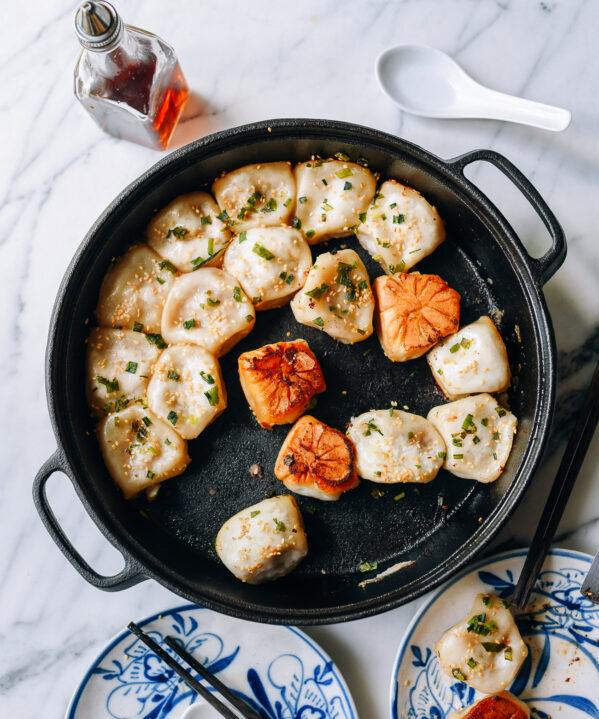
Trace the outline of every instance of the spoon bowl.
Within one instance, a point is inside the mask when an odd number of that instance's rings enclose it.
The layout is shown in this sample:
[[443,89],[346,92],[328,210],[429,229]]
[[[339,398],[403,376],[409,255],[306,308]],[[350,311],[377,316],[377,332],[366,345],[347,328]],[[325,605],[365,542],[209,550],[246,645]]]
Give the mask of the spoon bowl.
[[495,119],[516,122],[553,131],[562,131],[570,124],[571,114],[567,110],[531,101],[495,91],[476,82],[449,56],[436,48],[420,45],[398,45],[382,52],[376,60],[375,72],[382,90],[403,110],[412,114],[434,118],[472,118]]

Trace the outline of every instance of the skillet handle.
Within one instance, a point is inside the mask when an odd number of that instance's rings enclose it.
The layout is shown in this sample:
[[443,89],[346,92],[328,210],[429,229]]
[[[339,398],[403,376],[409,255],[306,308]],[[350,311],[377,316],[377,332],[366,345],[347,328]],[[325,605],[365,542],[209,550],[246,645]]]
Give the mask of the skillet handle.
[[449,161],[449,164],[463,174],[465,167],[475,161],[487,161],[496,167],[509,179],[515,184],[529,202],[549,232],[552,244],[548,251],[541,257],[537,259],[530,257],[529,262],[534,275],[539,283],[543,285],[549,280],[561,265],[566,257],[567,247],[564,233],[557,219],[537,190],[518,168],[511,163],[506,157],[494,151],[482,149],[473,151],[460,156]]
[[53,473],[59,471],[71,479],[68,465],[60,450],[59,449],[43,464],[34,479],[33,486],[33,497],[36,508],[44,525],[57,545],[69,561],[87,582],[98,588],[107,591],[118,591],[126,589],[146,579],[139,567],[131,558],[124,556],[125,567],[119,572],[111,576],[105,576],[98,573],[90,566],[70,542],[59,523],[50,506],[46,492],[46,483]]

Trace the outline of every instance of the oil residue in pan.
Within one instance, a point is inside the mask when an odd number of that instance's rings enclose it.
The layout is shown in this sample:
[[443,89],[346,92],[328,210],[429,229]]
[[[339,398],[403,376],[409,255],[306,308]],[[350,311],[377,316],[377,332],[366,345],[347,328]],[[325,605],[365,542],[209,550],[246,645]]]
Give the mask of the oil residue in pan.
[[[192,462],[185,474],[164,484],[153,503],[140,502],[148,520],[208,561],[219,562],[212,547],[218,529],[230,515],[275,493],[284,494],[287,490],[273,475],[274,462],[290,426],[276,427],[271,431],[260,428],[251,413],[240,386],[237,371],[237,358],[241,353],[272,342],[305,338],[321,363],[327,386],[311,413],[319,419],[343,431],[351,417],[373,408],[388,408],[395,401],[398,408],[425,416],[430,408],[445,401],[432,376],[425,357],[403,363],[392,363],[384,356],[376,335],[351,347],[337,342],[321,331],[297,323],[288,307],[257,313],[257,323],[252,333],[221,360],[228,396],[228,410],[189,445]],[[406,484],[384,485],[363,481],[358,488],[342,496],[338,502],[324,502],[296,496],[305,521],[310,549],[309,556],[295,572],[299,575],[353,575],[364,560],[384,565],[426,552],[427,542],[466,502],[472,511],[490,487],[456,477],[442,470],[434,481],[426,485]],[[439,274],[461,294],[461,325],[471,322],[483,314],[502,315],[492,296],[492,288],[462,248],[452,241],[450,229],[447,241],[415,267],[418,272]],[[354,238],[342,238],[312,248],[314,255],[348,246],[357,250],[365,263],[372,281],[382,270],[360,247]],[[249,468],[256,463],[264,468],[263,478],[250,475]]]

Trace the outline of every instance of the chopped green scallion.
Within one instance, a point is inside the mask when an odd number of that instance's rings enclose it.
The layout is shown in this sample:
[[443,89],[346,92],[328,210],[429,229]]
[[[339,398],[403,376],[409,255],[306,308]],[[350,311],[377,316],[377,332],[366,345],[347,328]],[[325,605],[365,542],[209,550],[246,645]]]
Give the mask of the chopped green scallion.
[[485,612],[470,618],[467,623],[467,630],[481,636],[487,636],[497,631],[497,624],[491,619],[487,620]]
[[219,402],[219,395],[218,386],[214,385],[209,391],[204,392],[204,394],[208,399],[210,406],[217,406]]
[[114,378],[110,380],[102,376],[97,376],[96,380],[106,388],[107,393],[111,393],[114,392],[119,391],[119,384],[118,379]]
[[483,648],[489,653],[497,653],[505,649],[507,646],[506,644],[501,642],[497,643],[493,642],[481,642]]
[[252,249],[253,252],[264,259],[270,261],[274,259],[275,255],[262,245],[259,243],[255,243]]
[[[193,266],[194,265],[193,269],[194,271],[199,269],[206,264],[223,252],[225,248],[221,248],[216,252],[212,254],[207,258],[205,259],[201,257],[196,258],[190,261]],[[209,240],[209,245],[208,249],[212,250],[214,249],[213,245],[211,246]]]
[[182,239],[188,234],[188,230],[184,227],[180,226],[176,226],[175,228],[170,228],[167,232],[166,238],[168,238],[172,235],[174,235],[176,239]]
[[473,420],[473,415],[468,413],[462,424],[462,429],[468,432],[472,432],[476,431],[476,425]]
[[177,270],[175,266],[168,260],[164,260],[159,263],[160,270],[166,270],[171,273],[173,274],[177,274]]
[[270,198],[267,203],[266,203],[262,209],[263,214],[264,213],[272,212],[277,209],[277,202],[275,198]]
[[453,667],[452,672],[453,677],[462,682],[466,681],[466,677],[459,668],[454,668]]
[[160,349],[163,349],[167,347],[167,344],[164,340],[161,334],[155,333],[146,333],[146,338],[149,343],[154,345]]
[[376,432],[383,436],[382,432],[374,422],[375,421],[369,420],[366,424],[367,429],[363,432],[363,436],[369,436],[373,433],[371,432]]
[[330,286],[324,282],[323,284],[304,293],[306,295],[314,299],[319,299],[326,293]]

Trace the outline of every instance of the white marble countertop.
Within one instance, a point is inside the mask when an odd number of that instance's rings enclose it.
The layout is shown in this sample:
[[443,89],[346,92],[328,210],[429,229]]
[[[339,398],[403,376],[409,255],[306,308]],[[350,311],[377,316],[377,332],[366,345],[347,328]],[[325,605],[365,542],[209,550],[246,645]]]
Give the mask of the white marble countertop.
[[[479,0],[403,0],[305,0],[301,3],[227,0],[211,3],[120,0],[118,7],[126,21],[155,32],[174,45],[193,92],[192,116],[176,131],[178,144],[229,126],[275,117],[322,117],[352,121],[397,134],[447,158],[479,147],[496,149],[514,161],[536,185],[564,226],[570,247],[567,261],[545,289],[554,322],[559,352],[559,405],[552,448],[527,497],[494,546],[526,545],[542,505],[599,348],[598,301],[597,188],[599,184],[598,104],[599,79],[594,28],[599,24],[599,3],[595,0]],[[44,348],[52,303],[65,268],[92,221],[124,186],[157,160],[161,154],[102,135],[73,99],[72,74],[78,50],[72,27],[73,0],[32,0],[4,7],[0,46],[3,98],[0,102],[0,136],[4,139],[0,175],[0,265],[3,269],[0,302],[6,322],[0,366],[4,410],[0,417],[5,476],[0,485],[2,520],[0,527],[0,713],[6,717],[45,716],[62,717],[75,684],[106,640],[127,622],[178,602],[177,597],[150,581],[121,594],[103,594],[85,583],[57,550],[35,513],[30,492],[33,475],[55,447],[44,396]],[[449,52],[478,80],[500,90],[569,108],[573,117],[571,126],[560,135],[491,121],[433,121],[402,115],[382,94],[373,79],[373,60],[384,47],[406,41],[431,44]],[[388,687],[395,649],[418,602],[373,619],[308,630],[340,664],[363,719],[385,719],[388,715]],[[557,544],[593,553],[599,546],[599,441],[596,437],[561,525]],[[100,572],[116,571],[120,559],[87,518],[63,476],[54,477],[49,495],[76,545]],[[529,248],[538,253],[549,240],[527,204],[496,170],[475,167],[472,177],[506,213]]]

